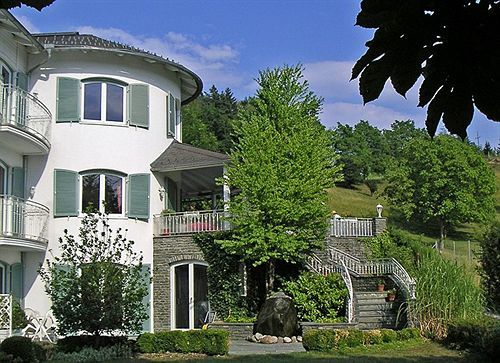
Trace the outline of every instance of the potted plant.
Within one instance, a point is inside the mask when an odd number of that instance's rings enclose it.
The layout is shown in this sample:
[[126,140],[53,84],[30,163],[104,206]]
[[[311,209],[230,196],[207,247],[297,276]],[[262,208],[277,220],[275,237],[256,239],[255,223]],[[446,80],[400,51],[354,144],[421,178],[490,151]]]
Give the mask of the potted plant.
[[387,293],[387,300],[388,302],[392,302],[395,301],[396,295],[396,289],[393,288],[393,289],[388,290]]
[[385,281],[383,279],[379,279],[381,280],[378,280],[377,285],[377,291],[379,292],[383,292],[384,290],[385,285]]

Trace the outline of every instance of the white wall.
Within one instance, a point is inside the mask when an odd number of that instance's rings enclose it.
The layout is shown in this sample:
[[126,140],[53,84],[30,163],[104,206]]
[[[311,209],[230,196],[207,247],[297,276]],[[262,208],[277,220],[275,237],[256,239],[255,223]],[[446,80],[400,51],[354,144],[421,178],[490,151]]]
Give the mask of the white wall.
[[14,39],[11,33],[7,31],[0,29],[0,59],[10,67],[12,71],[20,71],[26,74],[27,70],[27,54],[25,46],[18,44]]
[[[135,241],[137,250],[143,251],[144,263],[152,264],[153,215],[158,213],[164,208],[159,193],[160,184],[150,172],[150,165],[168,146],[172,140],[166,137],[166,97],[169,91],[176,97],[180,99],[180,84],[174,72],[169,71],[161,65],[148,63],[140,57],[122,56],[98,52],[64,51],[58,52],[52,51],[52,56],[49,61],[31,75],[31,93],[37,93],[39,98],[51,111],[55,119],[56,111],[56,85],[58,76],[71,77],[81,79],[92,77],[109,77],[128,83],[149,83],[149,105],[150,113],[148,129],[116,125],[81,123],[57,123],[53,120],[50,152],[48,156],[31,156],[27,158],[28,169],[26,181],[26,187],[36,186],[33,200],[49,207],[51,211],[49,222],[49,248],[57,255],[58,237],[63,236],[63,229],[68,229],[72,234],[77,235],[82,217],[53,218],[53,169],[67,169],[79,172],[90,169],[111,169],[127,174],[150,173],[150,221],[133,220],[123,217],[111,219],[111,227],[128,229],[127,238]],[[26,306],[44,313],[51,306],[44,293],[43,285],[39,278],[27,284]],[[26,264],[34,265],[43,262],[44,258],[51,256],[47,254],[31,254],[26,257]]]

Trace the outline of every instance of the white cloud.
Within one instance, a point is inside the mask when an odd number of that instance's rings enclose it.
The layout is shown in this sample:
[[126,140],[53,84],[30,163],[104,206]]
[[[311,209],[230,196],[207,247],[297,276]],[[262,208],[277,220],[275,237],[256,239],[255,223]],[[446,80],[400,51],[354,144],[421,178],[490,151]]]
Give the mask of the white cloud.
[[203,44],[194,38],[187,35],[173,32],[169,32],[162,37],[150,37],[132,34],[117,28],[99,28],[88,26],[85,26],[75,29],[83,34],[88,33],[110,40],[119,42],[152,52],[179,63],[194,71],[201,77],[207,90],[213,83],[221,88],[229,87],[233,88],[242,86],[247,80],[242,73],[236,70],[236,66],[239,61],[239,53],[237,49],[231,45],[227,44]]
[[320,115],[321,121],[327,128],[332,128],[336,126],[337,122],[350,124],[353,125],[362,120],[368,121],[373,125],[379,128],[390,128],[391,123],[397,120],[413,119],[418,127],[423,127],[423,123],[425,111],[418,109],[413,113],[404,113],[394,109],[370,104],[366,105],[342,102],[336,102],[334,103],[328,103],[324,105],[322,114]]
[[30,19],[27,17],[23,15],[16,15],[16,19],[31,33],[39,33],[40,31],[38,27],[32,23]]

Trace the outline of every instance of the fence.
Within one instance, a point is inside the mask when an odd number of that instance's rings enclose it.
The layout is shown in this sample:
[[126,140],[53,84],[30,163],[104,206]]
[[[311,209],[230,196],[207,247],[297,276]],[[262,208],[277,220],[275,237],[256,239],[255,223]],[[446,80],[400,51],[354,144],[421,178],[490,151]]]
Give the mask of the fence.
[[330,222],[330,235],[336,237],[371,237],[374,235],[373,230],[373,219],[369,218],[337,218],[333,217]]
[[208,210],[210,211],[200,211],[176,213],[165,215],[154,216],[154,236],[165,236],[219,231],[229,230],[228,222],[224,220],[225,211]]
[[12,296],[7,294],[0,294],[0,341],[12,335]]

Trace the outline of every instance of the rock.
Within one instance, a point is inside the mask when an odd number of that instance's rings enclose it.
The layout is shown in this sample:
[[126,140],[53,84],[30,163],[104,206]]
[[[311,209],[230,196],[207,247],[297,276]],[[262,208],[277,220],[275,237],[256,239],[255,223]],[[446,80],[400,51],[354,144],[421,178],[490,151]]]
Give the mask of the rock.
[[277,342],[278,344],[282,344],[284,342],[284,338],[282,337],[278,337],[277,340],[278,338]]
[[258,332],[253,336],[255,337],[257,341],[260,341],[263,337],[264,335]]
[[251,337],[251,341],[255,343],[257,343],[260,341],[255,337],[257,336],[253,335]]
[[297,336],[297,342],[302,342],[303,340],[302,336]]
[[267,335],[265,335],[260,339],[260,343],[265,344],[274,344],[278,342],[278,338],[275,336]]
[[292,336],[291,339],[292,343],[297,343],[297,337],[296,336]]
[[253,335],[249,335],[246,337],[246,341],[248,341],[252,342],[254,338],[254,336]]
[[285,342],[283,343],[291,343],[292,341],[293,340],[289,337],[284,337],[283,341]]
[[259,332],[263,334],[286,337],[290,337],[296,334],[298,325],[297,316],[297,311],[293,301],[290,297],[281,292],[280,292],[273,295],[265,301],[259,313],[255,327],[255,331]]

